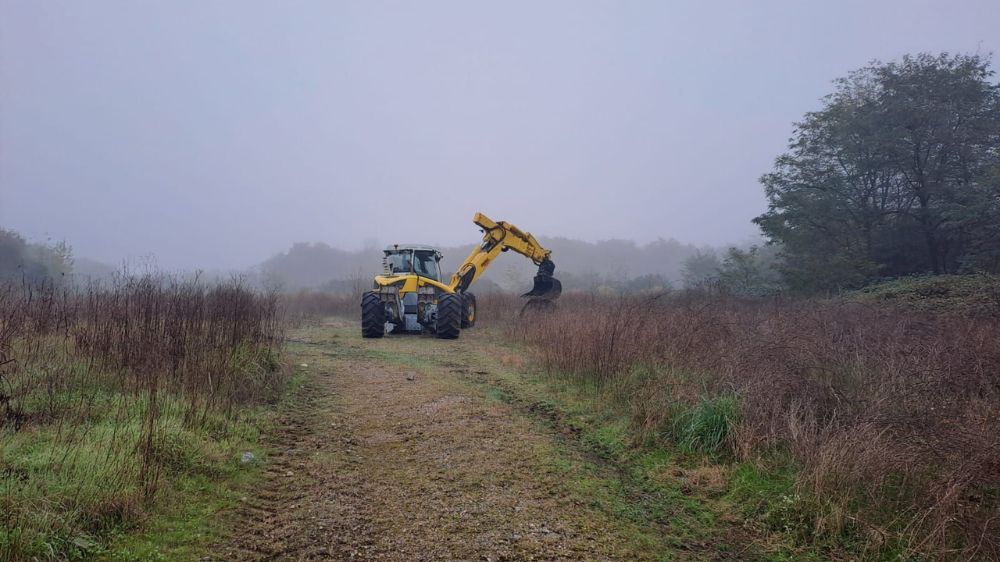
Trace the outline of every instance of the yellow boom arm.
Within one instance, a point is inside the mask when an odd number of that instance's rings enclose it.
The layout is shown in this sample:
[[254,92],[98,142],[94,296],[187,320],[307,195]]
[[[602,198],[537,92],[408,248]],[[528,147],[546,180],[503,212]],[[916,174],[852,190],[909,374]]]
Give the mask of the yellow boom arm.
[[551,251],[541,246],[532,235],[504,221],[494,221],[481,213],[476,213],[472,221],[483,229],[483,242],[472,251],[453,276],[449,285],[452,290],[463,292],[476,281],[499,254],[504,251],[512,250],[527,257],[540,267],[535,279],[535,286],[526,296],[555,299],[561,291],[561,285],[552,276],[555,267],[549,258]]

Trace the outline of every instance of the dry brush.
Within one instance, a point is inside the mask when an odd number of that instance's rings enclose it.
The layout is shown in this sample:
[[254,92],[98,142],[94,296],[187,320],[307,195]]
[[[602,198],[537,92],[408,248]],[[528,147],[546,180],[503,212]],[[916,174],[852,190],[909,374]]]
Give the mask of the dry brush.
[[0,510],[0,559],[59,559],[90,556],[104,534],[134,525],[168,480],[182,473],[212,473],[233,460],[224,443],[231,439],[246,409],[278,397],[286,377],[278,362],[282,336],[276,296],[252,291],[238,282],[216,285],[154,276],[120,277],[115,283],[78,289],[46,283],[9,283],[0,285]]
[[[724,455],[723,462],[765,465],[780,457],[793,467],[795,485],[788,509],[759,508],[754,516],[772,519],[775,529],[795,527],[800,540],[816,543],[833,538],[866,556],[912,553],[959,559],[1000,557],[1000,335],[997,318],[966,318],[901,312],[853,303],[795,299],[752,300],[667,296],[604,297],[572,294],[562,299],[557,313],[533,316],[530,323],[507,314],[507,335],[529,348],[542,371],[599,388],[632,417],[638,440],[655,440]],[[512,303],[483,301],[484,315],[517,309]]]

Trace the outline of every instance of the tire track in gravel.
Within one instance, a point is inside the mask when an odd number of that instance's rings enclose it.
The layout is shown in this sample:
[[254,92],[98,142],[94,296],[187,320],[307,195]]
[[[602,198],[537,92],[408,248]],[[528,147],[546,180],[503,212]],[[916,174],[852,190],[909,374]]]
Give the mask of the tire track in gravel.
[[440,353],[459,360],[474,349],[474,340],[461,343],[426,338],[404,344],[398,339],[362,340],[354,327],[338,322],[299,330],[288,350],[295,362],[308,364],[309,377],[298,401],[283,410],[275,430],[266,438],[268,453],[263,477],[235,515],[232,537],[217,546],[211,559],[233,561],[391,560],[396,561],[462,560],[488,561],[537,560],[654,560],[663,555],[601,511],[590,507],[569,489],[554,461],[553,448],[558,436],[542,429],[503,402],[488,400],[467,381],[449,372],[454,365],[428,362],[405,352],[407,345],[441,346]]

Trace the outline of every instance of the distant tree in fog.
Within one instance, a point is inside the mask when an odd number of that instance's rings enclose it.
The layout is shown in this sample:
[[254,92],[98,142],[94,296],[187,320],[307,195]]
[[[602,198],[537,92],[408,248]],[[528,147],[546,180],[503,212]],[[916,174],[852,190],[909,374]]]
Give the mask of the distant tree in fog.
[[352,252],[335,248],[323,243],[296,243],[288,250],[272,257],[260,265],[260,277],[266,286],[288,290],[297,290],[307,288],[319,288],[334,281],[349,280],[353,283],[359,276],[366,277],[370,281],[371,276],[381,270],[381,251],[373,248],[368,251]]
[[623,281],[623,291],[627,293],[658,293],[668,291],[672,289],[672,283],[662,275],[658,274],[644,274],[639,276],[628,278]]
[[722,262],[715,253],[706,251],[707,252],[699,252],[685,259],[682,265],[682,283],[685,288],[690,289],[708,289],[717,282],[722,265]]
[[75,281],[85,283],[88,281],[106,281],[112,279],[118,271],[116,268],[96,260],[85,258],[75,258],[73,262],[73,276]]
[[764,296],[777,294],[784,289],[784,285],[779,267],[781,263],[776,246],[753,246],[748,249],[730,248],[720,266],[717,280],[718,288],[727,293],[742,296]]
[[776,294],[785,288],[781,273],[782,260],[778,246],[772,245],[763,247],[754,245],[748,248],[730,247],[721,259],[715,252],[701,252],[685,260],[683,267],[683,284],[686,289],[693,290],[719,292],[743,296],[763,296]]
[[29,243],[19,234],[11,230],[0,229],[0,279],[38,281],[46,279],[61,280],[72,272],[73,264],[72,249],[64,242],[45,244]]
[[[595,290],[601,287],[624,291],[645,285],[669,287],[672,282],[680,280],[683,261],[699,252],[695,246],[662,239],[643,245],[627,240],[614,240],[591,242],[555,237],[541,237],[540,241],[551,250],[556,267],[556,276],[562,280],[565,289]],[[259,265],[259,279],[265,286],[291,291],[309,288],[319,288],[336,292],[351,292],[361,279],[366,288],[372,275],[381,271],[382,248],[371,247],[375,239],[367,239],[364,250],[356,252],[341,250],[324,243],[296,243],[288,250],[272,257]],[[529,260],[509,251],[495,262],[477,282],[480,292],[499,289],[515,292],[523,292],[529,289],[537,267]],[[447,278],[468,254],[476,241],[465,245],[439,248],[444,255],[442,270]]]

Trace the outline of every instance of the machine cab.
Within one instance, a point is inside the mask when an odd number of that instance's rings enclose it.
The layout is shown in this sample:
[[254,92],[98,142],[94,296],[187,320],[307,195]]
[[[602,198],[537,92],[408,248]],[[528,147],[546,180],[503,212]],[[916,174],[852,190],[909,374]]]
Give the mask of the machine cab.
[[387,247],[384,251],[383,265],[386,275],[400,275],[413,274],[436,281],[441,282],[440,260],[443,255],[433,247],[418,245],[395,245]]

